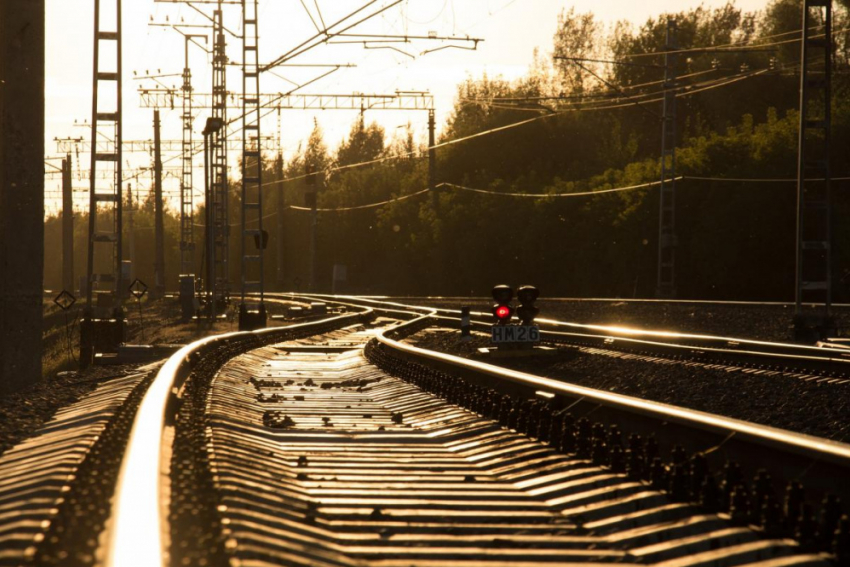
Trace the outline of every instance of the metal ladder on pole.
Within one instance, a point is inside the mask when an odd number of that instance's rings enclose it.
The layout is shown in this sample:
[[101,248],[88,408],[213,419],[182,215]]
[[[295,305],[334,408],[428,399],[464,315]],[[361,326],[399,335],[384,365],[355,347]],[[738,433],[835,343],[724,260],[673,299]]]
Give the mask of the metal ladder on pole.
[[[115,24],[112,31],[102,30],[101,0],[95,0],[94,11],[93,88],[92,97],[91,147],[86,283],[86,304],[80,329],[80,367],[85,368],[93,362],[95,353],[115,349],[124,339],[124,320],[121,302],[127,291],[127,283],[122,277],[122,87],[121,0],[114,0],[112,18]],[[101,43],[114,51],[115,69],[101,69]],[[104,181],[112,181],[108,187],[98,183],[98,172],[103,167],[107,174]],[[101,129],[110,126],[113,139]]]
[[[834,328],[830,315],[832,298],[831,235],[831,199],[829,155],[831,126],[832,0],[804,0],[801,59],[800,116],[798,155],[798,199],[797,222],[795,336],[803,340],[816,340],[833,334]],[[804,311],[804,304],[815,303],[814,311]],[[822,32],[811,29],[823,23]],[[822,70],[816,69],[822,64]]]
[[227,61],[221,1],[214,13],[213,91],[212,117],[219,120],[223,126],[210,137],[211,190],[212,202],[208,204],[212,210],[213,243],[210,261],[213,269],[213,281],[207,284],[211,289],[215,304],[222,306],[229,300],[229,278],[228,265],[229,245],[227,154],[227,125],[226,118],[227,108],[226,67]]
[[[95,0],[95,8],[92,116],[91,129],[91,160],[87,278],[86,297],[89,310],[95,309],[95,287],[102,291],[102,284],[108,284],[113,296],[110,307],[118,308],[125,293],[126,283],[122,279],[122,103],[121,0],[114,0],[115,31],[104,31],[101,26],[101,0]],[[116,59],[116,69],[101,70],[101,42],[113,48]],[[113,173],[112,183],[110,188],[99,187],[97,181],[100,167],[111,168]],[[111,141],[101,128],[110,124],[114,137],[113,144],[105,143]],[[98,150],[111,146],[115,149],[111,152]],[[102,217],[109,219],[106,224]],[[105,254],[108,260],[102,260]]]
[[193,213],[193,118],[192,95],[191,72],[188,59],[189,39],[185,39],[185,65],[183,73],[182,100],[182,121],[183,129],[181,153],[182,166],[180,192],[180,235],[181,269],[180,274],[188,275],[194,273],[193,259],[195,247],[193,226],[194,222]]
[[[242,154],[241,251],[241,286],[240,329],[247,330],[264,327],[266,319],[264,301],[264,261],[263,254],[268,238],[267,233],[263,230],[262,159],[260,143],[261,124],[258,12],[258,0],[242,0],[243,30],[243,56]],[[258,303],[247,294],[259,294]]]
[[658,275],[656,294],[657,298],[671,298],[676,296],[675,277],[675,250],[677,244],[675,230],[675,185],[676,157],[675,153],[676,141],[676,93],[672,90],[676,87],[678,55],[670,52],[678,49],[677,34],[677,22],[670,18],[667,23],[665,53],[665,67],[662,132],[661,172],[659,206]]

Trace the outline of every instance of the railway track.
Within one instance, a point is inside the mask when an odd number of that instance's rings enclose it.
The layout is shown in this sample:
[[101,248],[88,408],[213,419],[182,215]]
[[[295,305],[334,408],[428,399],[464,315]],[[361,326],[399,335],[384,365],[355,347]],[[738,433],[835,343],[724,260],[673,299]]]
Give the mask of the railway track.
[[[570,385],[415,348],[402,340],[434,319],[403,306],[383,304],[348,308],[348,313],[287,327],[212,337],[185,347],[152,376],[124,386],[123,396],[140,398],[126,449],[119,436],[100,447],[104,454],[121,456],[114,507],[107,506],[100,491],[75,489],[74,511],[99,510],[106,518],[74,533],[85,543],[71,550],[61,523],[63,483],[59,481],[57,514],[20,523],[12,510],[34,508],[20,482],[21,456],[12,451],[0,457],[0,542],[17,541],[18,555],[0,553],[0,564],[111,565],[410,565],[447,566],[546,565],[576,562],[681,565],[824,565],[850,562],[850,521],[842,520],[835,496],[850,501],[842,481],[850,469],[850,446]],[[60,425],[53,428],[72,440],[80,432]],[[78,449],[77,471],[88,461],[85,449]],[[105,419],[104,429],[120,431],[119,420]],[[35,436],[35,446],[49,447],[49,437]]]
[[[645,358],[665,359],[727,368],[731,370],[746,369],[778,373],[789,373],[800,378],[835,384],[850,384],[850,349],[832,348],[700,334],[657,331],[606,325],[582,324],[543,318],[538,318],[536,322],[540,327],[542,341],[550,344],[593,350],[617,352]],[[459,310],[401,303],[378,298],[346,297],[353,304],[385,309],[405,309],[432,316],[435,324],[441,323],[457,328],[460,324]],[[489,313],[472,312],[471,329],[489,333],[492,317]],[[316,299],[327,300],[333,297],[317,295]],[[638,300],[642,302],[657,302],[657,300]]]

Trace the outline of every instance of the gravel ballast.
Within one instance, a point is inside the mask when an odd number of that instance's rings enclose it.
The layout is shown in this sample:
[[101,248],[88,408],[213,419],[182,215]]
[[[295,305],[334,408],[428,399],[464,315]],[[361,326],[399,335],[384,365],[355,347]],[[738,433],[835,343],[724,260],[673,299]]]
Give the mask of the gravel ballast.
[[[621,358],[616,355],[588,354],[577,348],[559,347],[556,354],[529,358],[500,359],[486,358],[486,362],[537,375],[592,388],[679,406],[844,442],[850,442],[850,424],[846,417],[850,412],[850,387],[805,380],[780,374],[770,376],[674,363],[663,363]],[[491,346],[488,337],[476,333],[470,342],[460,342],[460,331],[446,330],[442,332],[421,332],[406,339],[417,346],[465,357],[474,357],[479,347]]]
[[[551,299],[544,296],[536,303],[540,310],[539,317],[575,323],[626,326],[640,329],[659,330],[769,341],[790,342],[793,338],[794,304],[717,303],[678,301],[673,302],[608,299]],[[394,298],[398,303],[446,308],[460,311],[461,306],[470,306],[472,310],[489,314],[493,301],[489,298]],[[847,329],[850,333],[850,306],[834,306],[833,315],[840,330]]]

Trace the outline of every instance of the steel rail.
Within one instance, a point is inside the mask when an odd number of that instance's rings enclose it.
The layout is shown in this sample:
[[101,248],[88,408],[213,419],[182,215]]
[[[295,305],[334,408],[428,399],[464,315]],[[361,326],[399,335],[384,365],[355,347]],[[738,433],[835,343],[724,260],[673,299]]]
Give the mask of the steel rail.
[[[775,348],[762,351],[745,348],[736,348],[755,343],[753,341],[733,340],[716,337],[704,337],[735,348],[726,348],[715,346],[708,340],[703,344],[695,344],[668,342],[608,334],[556,331],[541,328],[540,337],[551,342],[594,347],[611,350],[635,352],[651,352],[659,356],[688,357],[707,359],[718,361],[784,367],[792,366],[801,370],[826,371],[845,375],[850,374],[850,353],[843,350],[809,347],[811,351],[800,353],[792,351],[798,345],[789,345],[791,352],[783,352],[783,343],[763,343]],[[490,328],[488,322],[471,320],[471,326],[481,328]],[[437,320],[459,321],[460,317],[452,317],[438,314]],[[697,335],[692,337],[701,338]]]
[[[541,301],[558,303],[573,302],[579,303],[583,302],[590,303],[624,303],[647,304],[684,304],[757,307],[763,306],[768,307],[772,306],[787,307],[793,306],[794,302],[771,301],[721,300],[687,299],[624,298],[609,298],[547,297]],[[407,300],[419,299],[433,301],[453,301],[464,302],[489,301],[488,297],[448,296],[408,296]],[[388,298],[392,296],[374,295],[364,295],[359,297],[379,300]],[[850,303],[833,303],[833,307],[850,307]],[[816,303],[804,303],[808,307],[816,307]]]
[[221,346],[237,339],[253,336],[260,337],[300,330],[306,330],[336,321],[343,323],[348,319],[357,320],[373,310],[361,307],[362,311],[289,326],[268,328],[252,331],[228,333],[204,338],[185,346],[169,358],[160,370],[145,395],[134,418],[129,440],[122,462],[113,502],[112,525],[109,535],[105,565],[109,567],[150,567],[164,565],[167,557],[163,536],[167,531],[166,518],[162,506],[163,432],[179,410],[180,391],[191,371],[191,359],[212,347]]
[[[774,358],[779,362],[835,366],[832,370],[850,373],[850,352],[813,346],[730,337],[638,329],[619,326],[584,324],[541,318],[536,321],[541,327],[541,336],[556,339],[569,337],[601,341],[610,340],[623,342],[638,347],[670,349],[676,354],[708,354],[728,356],[739,359],[751,358],[759,362],[770,362],[765,359]],[[446,318],[458,320],[457,310],[405,304],[371,297],[315,295],[326,301],[332,298],[342,298],[379,308],[384,305],[426,313],[434,312]],[[470,312],[475,317],[491,317],[485,312]],[[555,330],[564,327],[575,330],[571,333]],[[485,321],[472,321],[480,326],[489,326]],[[613,348],[613,343],[603,343],[598,346]],[[672,339],[665,342],[659,339]]]
[[777,462],[785,479],[805,478],[808,489],[819,495],[830,493],[838,494],[844,502],[850,500],[850,485],[841,482],[850,472],[850,445],[699,411],[584,387],[417,347],[386,336],[427,322],[432,316],[425,315],[375,335],[378,342],[408,360],[440,368],[492,388],[506,385],[516,391],[553,398],[562,407],[570,406],[577,414],[593,412],[595,418],[620,426],[622,430],[652,433],[671,445],[678,444],[692,452],[708,455],[716,453],[756,470]]

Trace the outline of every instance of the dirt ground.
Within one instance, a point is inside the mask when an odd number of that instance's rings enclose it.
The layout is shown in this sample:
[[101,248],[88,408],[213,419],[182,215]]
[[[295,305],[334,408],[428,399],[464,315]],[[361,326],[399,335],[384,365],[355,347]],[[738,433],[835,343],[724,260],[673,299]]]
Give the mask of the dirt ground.
[[[49,295],[44,302],[43,334],[44,348],[42,377],[25,390],[0,396],[0,454],[23,439],[52,417],[57,410],[74,402],[106,381],[134,371],[137,365],[93,366],[83,371],[78,371],[80,317],[83,307],[75,305],[65,313],[54,303]],[[213,327],[207,322],[182,322],[177,298],[168,297],[158,300],[142,299],[140,312],[138,301],[127,302],[125,309],[127,323],[127,344],[148,345],[185,344],[211,334],[219,334],[238,330],[238,315],[235,304],[229,307],[226,320],[217,321]],[[283,309],[281,304],[269,301],[270,314],[282,313]],[[269,319],[268,326],[278,326],[286,323]]]

